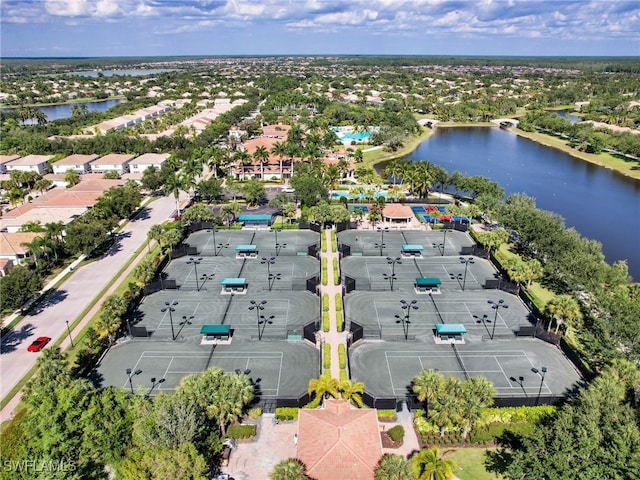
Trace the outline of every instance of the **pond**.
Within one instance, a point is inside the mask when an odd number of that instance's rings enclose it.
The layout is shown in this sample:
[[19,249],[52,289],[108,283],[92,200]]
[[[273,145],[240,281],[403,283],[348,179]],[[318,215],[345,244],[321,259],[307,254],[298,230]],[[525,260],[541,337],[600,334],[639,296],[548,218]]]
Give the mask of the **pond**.
[[434,135],[422,143],[419,148],[406,158],[413,160],[427,160],[444,168],[450,173],[457,171],[470,175],[481,175],[498,182],[505,190],[507,195],[513,193],[524,193],[535,198],[538,208],[557,212],[565,218],[567,227],[574,227],[582,236],[602,242],[607,262],[627,259],[630,273],[636,280],[640,280],[640,256],[638,252],[640,233],[640,182],[612,171],[575,158],[565,153],[539,144],[502,129],[486,127],[465,128],[436,128]]

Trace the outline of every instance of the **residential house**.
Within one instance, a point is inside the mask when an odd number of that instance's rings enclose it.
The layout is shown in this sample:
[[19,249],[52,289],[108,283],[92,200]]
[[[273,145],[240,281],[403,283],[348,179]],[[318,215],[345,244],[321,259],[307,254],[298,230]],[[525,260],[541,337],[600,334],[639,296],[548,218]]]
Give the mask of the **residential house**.
[[162,154],[150,153],[146,153],[136,158],[129,162],[129,171],[133,174],[142,174],[147,168],[152,166],[159,170],[160,170],[170,156],[168,153]]
[[19,159],[21,155],[0,155],[0,174],[6,173],[7,172],[6,165],[8,163]]
[[50,167],[49,162],[53,156],[49,155],[29,155],[6,163],[5,164],[8,173],[14,170],[21,171],[30,171],[35,172],[41,175],[49,171]]
[[91,172],[96,173],[103,173],[115,170],[120,175],[129,171],[129,164],[135,157],[134,155],[126,154],[109,154],[91,162]]
[[70,170],[83,174],[90,171],[90,163],[100,157],[97,155],[88,155],[74,154],[53,163],[53,174],[63,174]]
[[30,255],[28,247],[24,245],[32,242],[35,238],[43,236],[45,234],[38,232],[15,232],[17,233],[0,232],[0,259],[5,259],[10,261],[13,265],[17,265],[24,259],[29,257]]

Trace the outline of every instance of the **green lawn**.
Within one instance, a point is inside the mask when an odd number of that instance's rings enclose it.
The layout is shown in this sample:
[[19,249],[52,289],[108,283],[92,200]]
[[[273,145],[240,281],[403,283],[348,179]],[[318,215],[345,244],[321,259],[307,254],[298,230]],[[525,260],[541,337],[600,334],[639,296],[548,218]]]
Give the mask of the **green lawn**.
[[482,448],[458,448],[450,449],[442,448],[442,453],[446,453],[445,458],[453,459],[459,467],[454,474],[461,480],[497,480],[503,478],[492,473],[486,471],[484,467],[484,452],[492,449]]

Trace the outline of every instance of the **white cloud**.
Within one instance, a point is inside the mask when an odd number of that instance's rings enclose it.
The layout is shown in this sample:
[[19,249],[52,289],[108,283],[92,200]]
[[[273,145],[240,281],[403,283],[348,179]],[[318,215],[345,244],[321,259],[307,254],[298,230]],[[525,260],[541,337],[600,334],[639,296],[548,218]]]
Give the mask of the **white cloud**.
[[109,17],[119,13],[120,9],[117,3],[113,0],[97,0],[96,6],[95,15],[99,17]]
[[80,16],[88,14],[89,10],[89,5],[87,0],[45,0],[45,9],[49,14],[59,16]]
[[133,13],[134,15],[139,16],[150,16],[157,15],[160,13],[155,8],[143,2],[142,2],[137,5],[137,6]]

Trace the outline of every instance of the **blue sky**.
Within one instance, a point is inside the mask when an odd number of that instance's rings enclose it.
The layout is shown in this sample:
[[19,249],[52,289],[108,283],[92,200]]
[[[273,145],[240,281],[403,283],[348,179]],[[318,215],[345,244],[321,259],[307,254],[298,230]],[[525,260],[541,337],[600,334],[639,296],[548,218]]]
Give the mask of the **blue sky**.
[[329,0],[0,0],[0,53],[3,57],[36,56],[246,55],[296,54],[521,55],[615,55],[640,56],[640,1],[594,0]]

